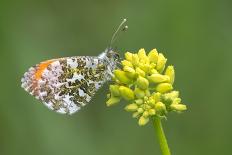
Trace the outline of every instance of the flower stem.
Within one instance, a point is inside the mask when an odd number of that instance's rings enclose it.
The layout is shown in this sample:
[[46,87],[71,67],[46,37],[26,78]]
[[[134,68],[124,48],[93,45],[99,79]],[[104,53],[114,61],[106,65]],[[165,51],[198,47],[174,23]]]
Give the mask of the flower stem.
[[160,118],[156,117],[154,117],[154,126],[156,134],[158,138],[162,154],[165,155],[171,155],[168,145],[164,132],[162,126]]

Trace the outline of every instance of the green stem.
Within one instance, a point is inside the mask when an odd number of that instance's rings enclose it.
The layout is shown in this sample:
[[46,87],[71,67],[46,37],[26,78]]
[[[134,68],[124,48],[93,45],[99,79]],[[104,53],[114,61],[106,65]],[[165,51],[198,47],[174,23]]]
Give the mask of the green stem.
[[162,154],[165,155],[171,155],[168,145],[164,132],[162,126],[160,118],[156,117],[154,117],[154,126],[156,134],[158,138]]

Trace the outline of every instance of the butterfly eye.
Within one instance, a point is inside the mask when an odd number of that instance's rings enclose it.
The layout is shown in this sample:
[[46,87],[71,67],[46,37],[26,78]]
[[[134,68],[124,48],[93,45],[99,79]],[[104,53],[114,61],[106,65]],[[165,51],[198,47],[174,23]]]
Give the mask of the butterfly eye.
[[114,56],[114,60],[119,60],[120,58],[120,57],[119,53],[117,53],[115,52]]
[[112,50],[111,50],[107,52],[107,57],[112,59],[116,61],[120,59],[119,53],[115,52]]

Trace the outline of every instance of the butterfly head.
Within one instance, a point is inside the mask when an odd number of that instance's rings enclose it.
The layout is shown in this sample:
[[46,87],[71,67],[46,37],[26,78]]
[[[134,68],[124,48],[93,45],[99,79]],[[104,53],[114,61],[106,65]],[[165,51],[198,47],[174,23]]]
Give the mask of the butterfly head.
[[120,56],[118,52],[113,51],[113,49],[107,49],[106,52],[106,57],[115,62],[118,62],[120,60]]
[[112,48],[107,48],[104,52],[99,55],[98,58],[102,60],[106,66],[107,68],[107,72],[109,76],[109,77],[106,78],[109,80],[110,80],[112,76],[113,71],[117,68],[118,63],[119,65],[120,56],[119,58],[119,53],[115,52]]

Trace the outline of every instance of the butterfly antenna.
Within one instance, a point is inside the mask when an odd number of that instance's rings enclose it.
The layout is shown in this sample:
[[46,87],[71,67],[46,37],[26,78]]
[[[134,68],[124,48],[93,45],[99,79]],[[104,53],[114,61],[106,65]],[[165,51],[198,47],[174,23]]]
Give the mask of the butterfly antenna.
[[[112,36],[110,43],[110,46],[108,47],[111,47],[113,43],[114,43],[117,38],[117,36],[120,34],[118,33],[123,31],[125,32],[128,28],[128,27],[126,24],[123,28],[123,25],[126,23],[127,19],[123,19],[123,20],[118,27]],[[120,30],[121,28],[121,31]]]

